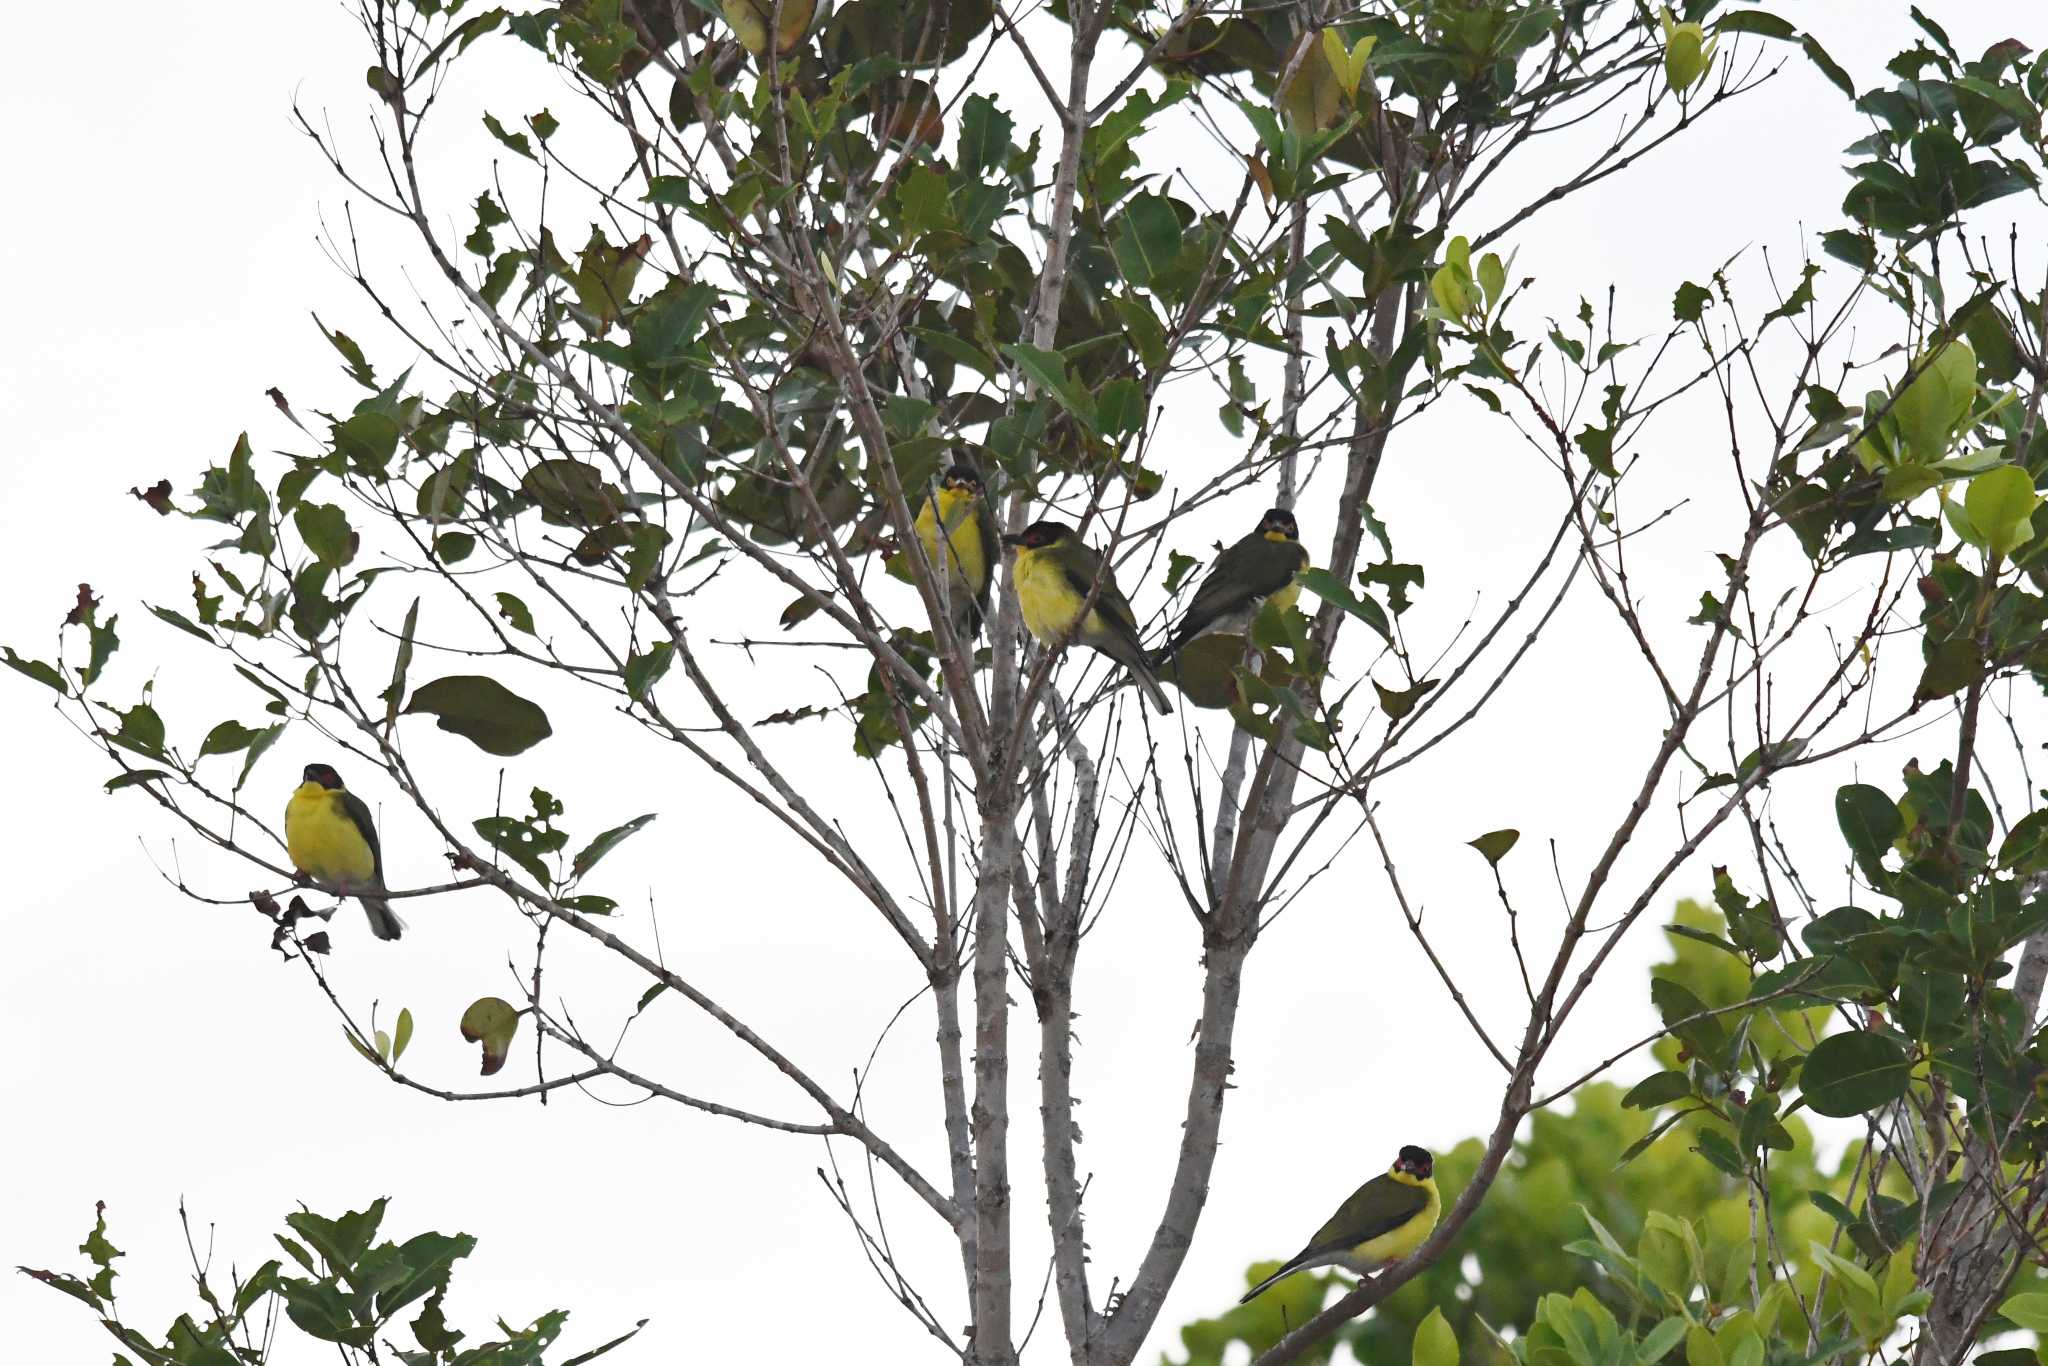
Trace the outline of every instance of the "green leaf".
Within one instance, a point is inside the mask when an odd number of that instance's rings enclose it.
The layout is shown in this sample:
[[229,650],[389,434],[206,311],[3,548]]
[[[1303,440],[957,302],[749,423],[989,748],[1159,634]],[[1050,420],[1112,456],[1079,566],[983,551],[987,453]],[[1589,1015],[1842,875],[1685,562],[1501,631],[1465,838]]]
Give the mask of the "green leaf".
[[1967,485],[1964,503],[1970,522],[1984,539],[1984,548],[1994,555],[2007,556],[2033,538],[2032,515],[2041,500],[2027,471],[2015,465],[2000,465],[1973,478]]
[[2027,874],[2048,870],[2048,809],[2033,811],[2014,824],[1998,850],[1998,864],[2001,869]]
[[401,1008],[394,1030],[392,1041],[391,1061],[395,1063],[400,1059],[408,1046],[414,1031],[414,1020],[409,1008]]
[[406,682],[413,651],[413,645],[420,599],[416,597],[408,611],[403,624],[390,682],[379,698],[385,703],[385,724],[387,728],[395,723]]
[[1074,417],[1092,431],[1096,426],[1094,404],[1069,375],[1065,356],[1060,352],[1023,344],[1005,344],[1002,349],[1016,364],[1025,377],[1049,394]]
[[497,592],[496,598],[499,614],[513,629],[529,635],[536,634],[530,610],[521,598],[506,592]]
[[1718,32],[1740,32],[1756,34],[1768,38],[1791,41],[1798,37],[1798,30],[1789,21],[1764,11],[1746,10],[1722,15],[1715,21]]
[[398,422],[388,413],[371,409],[356,412],[345,421],[332,425],[331,436],[335,450],[357,471],[374,479],[383,480],[401,434]]
[[1097,397],[1098,422],[1104,435],[1113,438],[1135,434],[1143,429],[1146,414],[1145,398],[1142,386],[1135,380],[1127,377],[1115,380],[1105,386]]
[[2004,1301],[1999,1307],[1997,1313],[2019,1327],[2030,1331],[2048,1333],[2048,1292],[2033,1291],[2015,1294]]
[[1181,222],[1170,201],[1162,195],[1144,194],[1131,198],[1119,213],[1120,227],[1113,248],[1116,261],[1130,283],[1140,287],[1148,286],[1172,266],[1183,246],[1184,236]]
[[1638,1359],[1646,1363],[1658,1363],[1685,1338],[1689,1327],[1689,1320],[1683,1315],[1673,1315],[1662,1322],[1641,1340]]
[[[105,665],[119,646],[119,640],[114,630],[119,616],[110,616],[104,624],[88,621],[89,641],[89,662],[81,674],[81,688],[88,688],[100,677]],[[194,632],[206,638],[203,632]]]
[[574,857],[570,880],[575,881],[581,878],[615,847],[650,823],[658,813],[647,813],[622,825],[606,831],[597,836]]
[[112,1265],[113,1259],[126,1255],[106,1238],[105,1203],[101,1202],[96,1205],[96,1224],[77,1250],[89,1258],[99,1270],[89,1283],[92,1290],[100,1297],[111,1298],[113,1294],[112,1284],[116,1274]]
[[1637,1084],[1623,1097],[1621,1103],[1625,1108],[1650,1109],[1689,1097],[1693,1092],[1688,1074],[1682,1071],[1668,1070],[1653,1074]]
[[968,97],[962,104],[959,140],[959,156],[962,170],[977,173],[1000,166],[1008,157],[1013,126],[1013,120],[986,96],[975,94]]
[[19,656],[11,647],[0,647],[0,656],[8,666],[28,677],[44,684],[62,695],[69,696],[69,688],[62,675],[55,667],[40,661]]
[[[555,851],[544,847],[543,841],[530,822],[500,815],[477,819],[473,824],[477,832],[500,853],[514,862],[531,877],[537,886],[546,889],[553,886],[553,878],[541,854]],[[554,847],[559,849],[560,841],[554,840]]]
[[1857,97],[1853,81],[1816,40],[1809,34],[1800,36],[1800,45],[1809,58],[1833,84],[1852,100]]
[[230,720],[218,724],[212,728],[202,742],[199,757],[203,758],[209,755],[239,752],[246,749],[261,733]]
[[1865,784],[1851,784],[1838,789],[1835,802],[1838,825],[1866,878],[1877,881],[1883,877],[1882,858],[1905,830],[1904,819],[1894,801],[1881,790]]
[[1727,1136],[1712,1128],[1702,1128],[1695,1134],[1697,1145],[1695,1150],[1711,1164],[1728,1175],[1740,1178],[1745,1175],[1745,1165],[1741,1154]]
[[1912,380],[1899,391],[1888,414],[1913,462],[1929,465],[1945,457],[1954,434],[1969,412],[1977,390],[1977,365],[1973,350],[1962,340],[1949,340],[1930,355],[1923,355],[1914,360]]
[[949,189],[945,178],[929,167],[919,166],[905,177],[898,191],[902,222],[907,238],[912,240],[945,226],[948,218]]
[[281,722],[263,730],[253,737],[246,749],[244,763],[235,785],[237,792],[245,785],[257,761],[272,747],[285,731],[286,723]]
[[1681,284],[1675,294],[1673,308],[1675,320],[1692,323],[1699,321],[1705,309],[1713,304],[1713,297],[1708,290],[1687,280]]
[[367,362],[361,349],[346,333],[327,330],[315,314],[313,320],[322,333],[342,356],[348,373],[356,382],[366,388],[373,389],[377,387],[373,370]]
[[165,727],[160,717],[148,703],[141,703],[121,714],[122,722],[112,739],[114,743],[124,748],[156,758],[164,757]]
[[1393,720],[1398,721],[1405,718],[1424,697],[1439,685],[1438,680],[1425,679],[1404,690],[1394,690],[1372,681],[1383,711]]
[[[413,1302],[433,1293],[442,1293],[447,1287],[453,1262],[469,1255],[477,1243],[471,1235],[451,1235],[429,1232],[410,1238],[396,1249],[397,1261],[402,1269],[393,1281],[376,1294],[377,1317],[385,1320]],[[394,1061],[401,1046],[394,1040]]]
[[1958,636],[1942,641],[1930,651],[1921,677],[1916,686],[1914,700],[1921,702],[1951,695],[1967,688],[1983,675],[1984,665],[1975,640],[1967,636]]
[[357,539],[342,509],[330,504],[302,503],[294,509],[294,522],[307,548],[319,562],[334,568],[345,566],[354,558]]
[[506,757],[524,752],[553,733],[545,712],[535,704],[511,692],[495,680],[484,676],[457,675],[435,680],[414,691],[404,714],[434,714],[439,728],[465,737],[487,753]]
[[1892,1037],[1865,1029],[1829,1036],[1816,1045],[1801,1068],[1799,1082],[1809,1108],[1820,1115],[1852,1118],[1895,1100],[1905,1093],[1909,1079],[1909,1063],[1904,1047]]
[[1416,1328],[1413,1339],[1411,1359],[1415,1366],[1459,1366],[1460,1352],[1457,1336],[1445,1318],[1440,1308],[1432,1307],[1429,1313]]
[[482,117],[486,127],[496,139],[512,151],[528,160],[535,160],[530,141],[522,133],[507,130],[495,116],[486,112]]
[[465,1010],[460,1022],[460,1032],[465,1041],[482,1044],[481,1075],[493,1075],[503,1067],[518,1026],[521,1012],[502,999],[492,995],[476,1000]]
[[1491,866],[1497,867],[1500,861],[1515,845],[1519,838],[1519,830],[1509,828],[1492,831],[1468,842],[1469,846],[1480,852]]
[[144,769],[125,772],[104,783],[104,790],[110,793],[119,789],[145,782],[172,777],[169,773],[160,769]]
[[1364,622],[1385,640],[1391,643],[1391,627],[1384,610],[1372,598],[1361,598],[1355,595],[1326,568],[1310,568],[1300,572],[1296,578],[1302,586],[1323,600],[1337,605],[1340,609]]
[[637,701],[644,701],[653,687],[665,674],[673,663],[674,647],[669,641],[658,642],[645,654],[635,653],[629,656],[624,672],[624,679],[629,695]]

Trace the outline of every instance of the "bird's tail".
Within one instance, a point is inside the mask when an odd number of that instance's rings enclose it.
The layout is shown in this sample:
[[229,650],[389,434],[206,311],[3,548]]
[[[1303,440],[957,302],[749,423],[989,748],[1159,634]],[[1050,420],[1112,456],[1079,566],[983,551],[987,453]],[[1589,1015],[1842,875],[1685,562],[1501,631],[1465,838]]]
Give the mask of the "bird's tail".
[[1162,715],[1172,714],[1173,707],[1149,665],[1141,656],[1138,661],[1132,663],[1128,666],[1135,681],[1155,709]]
[[358,898],[366,913],[373,936],[379,940],[392,941],[399,939],[405,927],[404,923],[397,915],[387,900],[377,897],[363,896]]
[[962,590],[952,605],[952,627],[955,637],[967,653],[971,655],[982,627],[982,613],[976,601]]
[[1153,707],[1162,715],[1171,714],[1173,709],[1156,676],[1142,645],[1133,631],[1114,629],[1089,641],[1098,649],[1125,667]]
[[1253,1286],[1239,1301],[1240,1305],[1248,1303],[1273,1285],[1303,1268],[1302,1258],[1296,1258]]

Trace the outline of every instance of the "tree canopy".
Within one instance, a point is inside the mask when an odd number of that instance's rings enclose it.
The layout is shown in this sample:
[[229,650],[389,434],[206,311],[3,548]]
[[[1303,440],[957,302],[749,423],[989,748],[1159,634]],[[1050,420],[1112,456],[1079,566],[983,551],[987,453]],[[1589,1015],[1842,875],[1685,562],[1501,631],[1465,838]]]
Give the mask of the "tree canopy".
[[[212,659],[203,715],[160,707],[150,658],[88,582],[67,595],[57,651],[0,650],[107,762],[107,788],[208,849],[208,865],[166,879],[193,900],[251,906],[367,1068],[422,1096],[512,1104],[598,1085],[823,1147],[821,1223],[845,1224],[916,1350],[1011,1366],[1042,1324],[1076,1366],[1124,1366],[1155,1349],[1217,1173],[1249,966],[1275,960],[1275,920],[1348,911],[1367,882],[1385,952],[1367,967],[1423,983],[1434,1023],[1498,1067],[1492,1128],[1443,1156],[1444,1217],[1417,1250],[1366,1282],[1302,1279],[1182,1335],[1192,1361],[1247,1341],[1267,1366],[1353,1349],[1451,1366],[1465,1353],[1552,1364],[1957,1360],[2010,1330],[2048,1328],[2034,1276],[2048,1172],[2039,995],[2048,972],[2048,819],[2030,771],[2048,666],[2048,538],[2038,535],[2048,337],[2037,235],[1995,215],[2039,208],[2048,60],[2012,38],[1969,56],[1928,16],[1883,73],[1851,73],[1787,16],[1721,0],[1435,0],[1225,9],[1068,0],[1021,12],[981,0],[474,3],[361,0],[368,131],[297,115],[350,202],[325,239],[377,332],[320,325],[349,387],[319,408],[270,390],[283,447],[240,434],[210,468],[132,491],[142,507],[219,536],[145,610]],[[1863,118],[1837,223],[1764,225],[1800,252],[1682,264],[1670,299],[1628,309],[1516,250],[1530,221],[1674,148],[1787,66],[1817,71]],[[658,839],[677,868],[745,859],[757,884],[806,883],[805,912],[859,918],[894,966],[844,974],[922,1037],[842,1078],[779,1042],[790,999],[735,999],[701,925],[634,915],[615,851]],[[1468,840],[1495,894],[1448,920],[1415,890],[1443,846],[1396,819],[1409,766],[1458,764],[1456,741],[1488,722],[1519,732],[1566,723],[1627,748],[1631,768],[1594,809],[1545,809]],[[1076,1104],[1117,1077],[1074,1047],[1084,1006],[1171,963],[1186,1049],[1117,1063],[1184,1077],[1166,1170],[1091,1170]],[[367,948],[333,903],[365,894],[476,926],[475,971],[432,1016],[478,1048],[481,1088],[407,1063],[414,1021],[328,967]],[[1061,570],[1067,625],[1024,620],[1009,558],[982,624],[955,614],[949,542],[916,530],[944,468],[974,465],[1002,534],[1054,517],[1091,549]],[[408,885],[327,873],[296,851],[279,817],[299,756],[337,768],[447,871]],[[1274,507],[1299,516],[1310,566],[1221,631],[1149,662],[1218,553]],[[1695,885],[1713,902],[1680,910],[1676,958],[1650,980],[1656,1030],[1583,1049],[1587,1004],[1646,920]],[[331,1256],[267,1287],[301,1330],[363,1351],[390,1324],[378,1276]],[[1522,678],[1578,666],[1561,621],[1623,641],[1623,666],[1581,681],[1567,718],[1515,713]],[[608,812],[575,784],[577,761],[671,773],[672,810]],[[758,1073],[744,1082],[633,1028],[650,1009],[683,1011]],[[686,813],[718,801],[760,811],[766,852],[690,847]],[[1450,411],[1485,424],[1504,456],[1484,473],[1419,436]],[[1144,1226],[1102,1253],[1099,1182],[1143,1190]],[[1436,591],[1483,539],[1506,557],[1473,603]],[[1121,655],[1078,648],[1124,589],[1136,606]],[[1156,662],[1179,705],[1155,717],[1122,684]],[[1644,585],[1655,558],[1691,576],[1682,607]],[[1454,508],[1459,535],[1421,539],[1425,500]],[[1405,461],[1437,486],[1404,500],[1384,473]],[[1100,933],[1147,914],[1141,943]]]

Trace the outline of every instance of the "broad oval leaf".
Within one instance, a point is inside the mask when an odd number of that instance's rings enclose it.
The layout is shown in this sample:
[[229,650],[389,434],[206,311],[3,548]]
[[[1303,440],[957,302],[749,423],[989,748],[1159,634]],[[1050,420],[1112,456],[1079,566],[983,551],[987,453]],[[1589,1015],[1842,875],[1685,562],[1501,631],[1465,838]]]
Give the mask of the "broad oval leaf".
[[1853,1031],[1824,1038],[1809,1054],[1800,1072],[1800,1084],[1809,1108],[1821,1115],[1844,1118],[1860,1115],[1901,1097],[1909,1082],[1909,1064],[1905,1048],[1890,1036],[1870,1031]]
[[1433,1308],[1417,1327],[1413,1339],[1411,1359],[1415,1366],[1459,1366],[1460,1350],[1456,1334],[1447,1321],[1439,1308]]
[[1880,789],[1866,784],[1850,784],[1838,789],[1835,802],[1838,824],[1851,850],[1866,869],[1879,862],[1894,840],[1904,833],[1904,820],[1892,798]]
[[1649,1109],[1691,1096],[1692,1087],[1687,1073],[1680,1071],[1663,1071],[1651,1075],[1632,1088],[1623,1098],[1621,1104],[1627,1108]]
[[1970,522],[1984,539],[1984,548],[1993,555],[2006,556],[2033,538],[2032,515],[2041,500],[2027,471],[2015,465],[2000,465],[1981,474],[1970,481],[1965,492],[1964,505]]
[[2036,1291],[2016,1294],[2003,1301],[1997,1313],[2021,1328],[2037,1332],[2048,1332],[2048,1293]]
[[552,734],[551,724],[541,707],[509,691],[495,680],[484,676],[454,675],[432,681],[415,690],[406,707],[406,714],[424,713],[434,715],[440,728],[465,737],[489,754],[509,757],[523,752]]

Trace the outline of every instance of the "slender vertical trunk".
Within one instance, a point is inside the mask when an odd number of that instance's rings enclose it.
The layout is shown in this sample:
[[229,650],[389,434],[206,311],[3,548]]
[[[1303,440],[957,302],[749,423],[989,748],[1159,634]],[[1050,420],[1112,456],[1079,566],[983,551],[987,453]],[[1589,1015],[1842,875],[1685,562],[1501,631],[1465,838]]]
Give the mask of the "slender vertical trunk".
[[1007,968],[1009,872],[1019,855],[1014,799],[1006,790],[983,793],[981,868],[973,905],[976,940],[973,969],[976,1008],[973,1106],[975,1262],[971,1359],[975,1366],[1003,1366],[1016,1360],[1011,1331],[1010,1183],[1008,1176],[1008,1019]]

